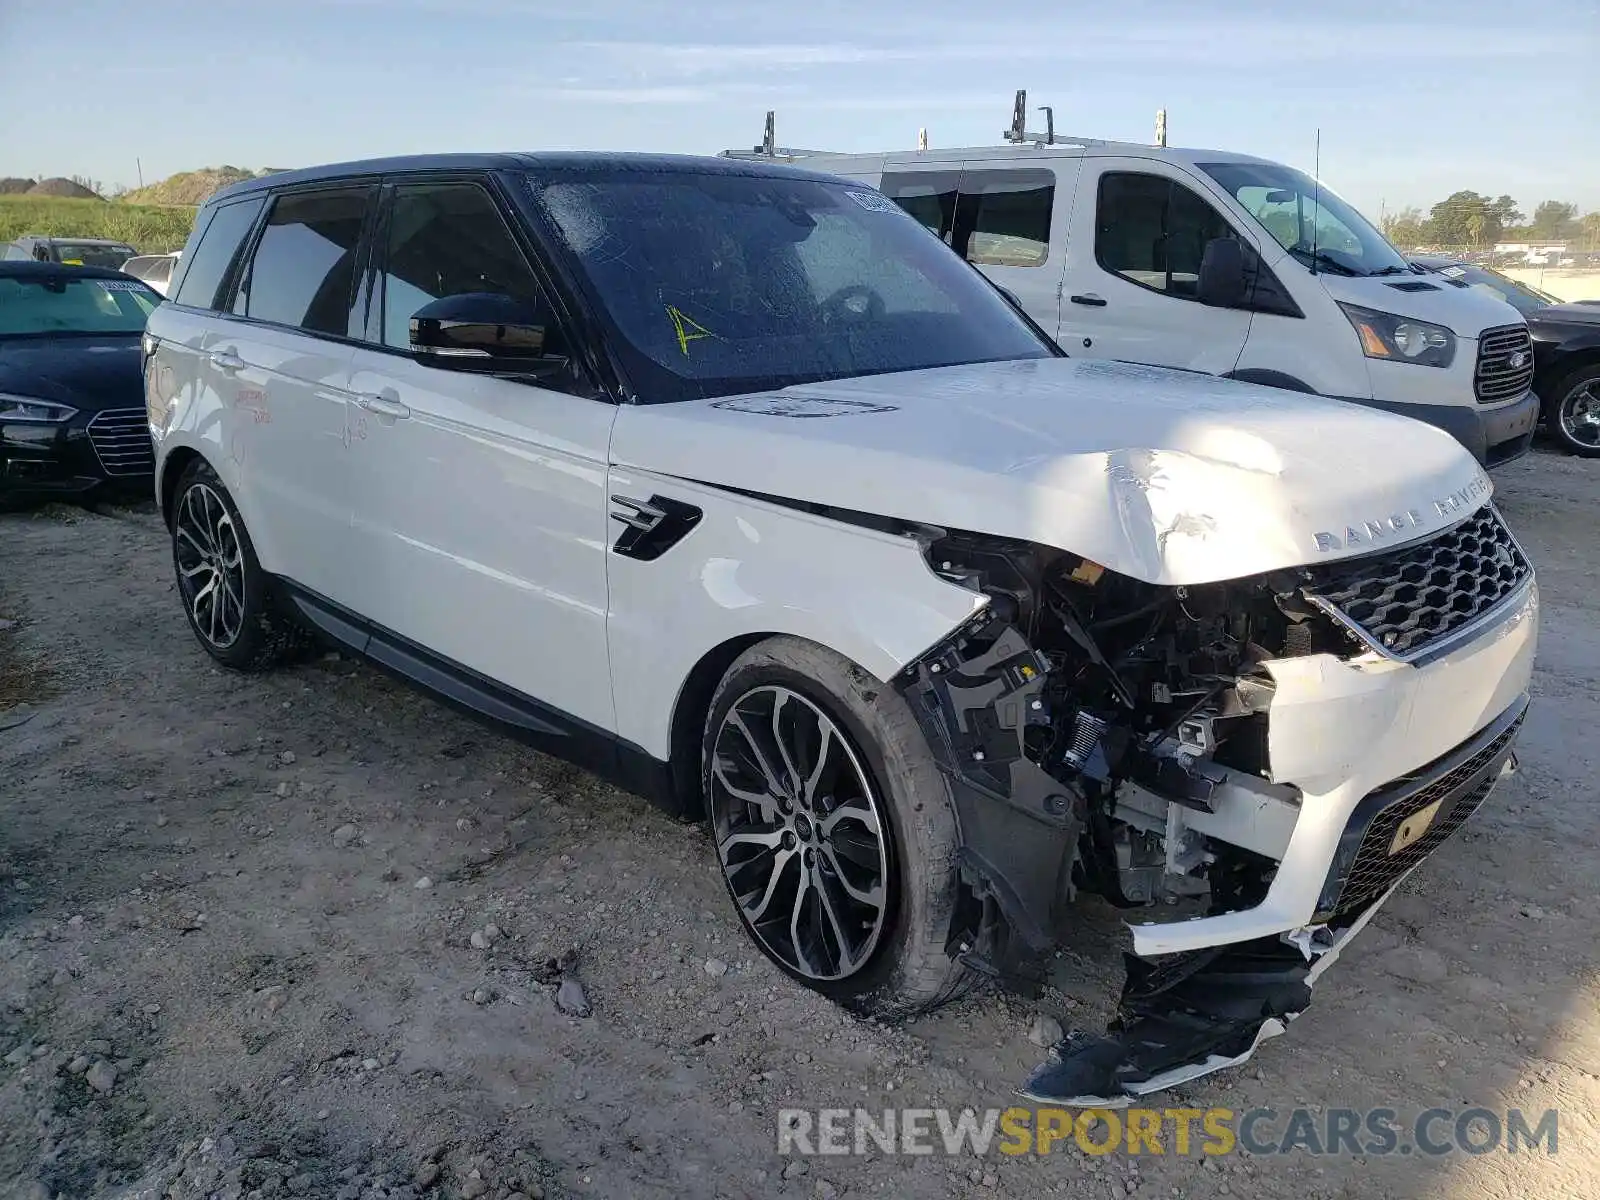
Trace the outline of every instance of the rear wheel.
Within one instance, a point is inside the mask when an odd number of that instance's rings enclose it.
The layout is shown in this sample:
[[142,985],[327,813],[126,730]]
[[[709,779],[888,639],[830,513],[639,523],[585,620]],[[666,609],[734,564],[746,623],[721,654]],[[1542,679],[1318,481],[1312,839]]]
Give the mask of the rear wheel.
[[857,1011],[895,1017],[935,1006],[963,991],[970,974],[945,951],[957,897],[957,832],[950,792],[903,697],[843,658],[815,644],[781,636],[756,645],[735,661],[713,697],[703,743],[703,781],[720,867],[744,927],[763,952],[789,975]]
[[1552,430],[1570,452],[1585,457],[1600,457],[1600,364],[1594,364],[1580,369],[1557,383],[1551,413]]
[[261,671],[281,663],[306,647],[310,639],[303,629],[275,606],[267,574],[261,569],[239,511],[215,472],[204,460],[196,459],[183,471],[174,494],[172,525],[173,556],[178,588],[191,628],[207,653],[225,666],[242,671]]

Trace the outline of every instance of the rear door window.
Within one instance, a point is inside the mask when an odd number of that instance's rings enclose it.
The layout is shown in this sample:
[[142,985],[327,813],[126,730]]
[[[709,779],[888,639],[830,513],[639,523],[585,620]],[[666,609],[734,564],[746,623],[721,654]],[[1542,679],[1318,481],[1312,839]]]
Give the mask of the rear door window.
[[207,224],[190,253],[185,256],[186,268],[183,273],[174,299],[176,303],[204,309],[216,308],[221,287],[243,242],[253,225],[265,202],[262,196],[220,206],[213,211]]
[[965,171],[961,175],[954,244],[973,265],[1022,267],[1043,266],[1048,256],[1056,177],[1047,169]]
[[233,312],[251,319],[342,337],[350,333],[353,290],[357,274],[357,256],[368,211],[377,194],[376,187],[364,186],[291,193],[276,198],[234,302]]

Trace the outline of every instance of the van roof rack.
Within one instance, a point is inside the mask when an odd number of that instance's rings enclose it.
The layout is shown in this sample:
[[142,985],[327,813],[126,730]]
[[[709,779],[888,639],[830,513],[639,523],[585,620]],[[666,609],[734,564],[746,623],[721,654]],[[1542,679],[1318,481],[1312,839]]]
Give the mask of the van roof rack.
[[[1045,114],[1046,127],[1044,133],[1026,130],[1027,89],[1019,89],[1015,95],[1011,126],[1001,132],[1005,142],[1015,145],[1082,147],[1090,146],[1109,147],[1123,146],[1145,150],[1152,149],[1152,144],[1121,141],[1059,133],[1055,131],[1053,107],[1041,105],[1039,110]],[[857,152],[805,149],[777,146],[775,131],[775,111],[769,110],[766,114],[763,140],[749,151],[723,150],[720,157],[748,160],[789,160],[821,156],[841,156]],[[1166,109],[1157,112],[1155,148],[1166,148]],[[924,130],[919,150],[927,150]]]

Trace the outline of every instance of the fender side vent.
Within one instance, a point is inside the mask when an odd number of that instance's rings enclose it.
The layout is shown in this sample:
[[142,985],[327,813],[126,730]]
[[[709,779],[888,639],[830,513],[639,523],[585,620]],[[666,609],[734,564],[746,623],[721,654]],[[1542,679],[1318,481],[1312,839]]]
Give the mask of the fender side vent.
[[690,533],[703,517],[703,511],[699,507],[658,495],[652,495],[647,502],[620,495],[612,495],[610,518],[623,524],[624,529],[612,547],[615,553],[642,561],[652,561],[659,558]]

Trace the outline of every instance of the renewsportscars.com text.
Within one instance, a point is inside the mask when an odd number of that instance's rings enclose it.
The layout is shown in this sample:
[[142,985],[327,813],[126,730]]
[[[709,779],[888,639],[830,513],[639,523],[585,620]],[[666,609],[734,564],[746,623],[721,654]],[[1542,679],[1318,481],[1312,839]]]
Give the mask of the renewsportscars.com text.
[[1393,1108],[1308,1110],[1189,1108],[1072,1109],[1018,1106],[989,1110],[926,1108],[869,1110],[861,1108],[779,1109],[777,1129],[779,1154],[842,1156],[876,1153],[912,1155],[1040,1155],[1075,1151],[1090,1155],[1225,1155],[1243,1152],[1254,1155],[1373,1156],[1559,1152],[1558,1109],[1526,1115],[1521,1109],[1426,1109],[1408,1118]]

